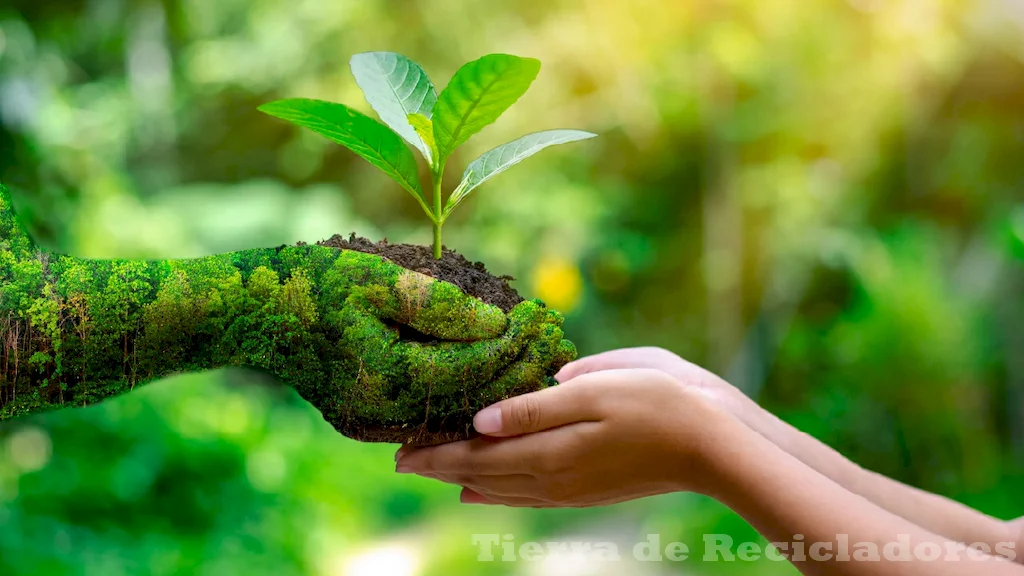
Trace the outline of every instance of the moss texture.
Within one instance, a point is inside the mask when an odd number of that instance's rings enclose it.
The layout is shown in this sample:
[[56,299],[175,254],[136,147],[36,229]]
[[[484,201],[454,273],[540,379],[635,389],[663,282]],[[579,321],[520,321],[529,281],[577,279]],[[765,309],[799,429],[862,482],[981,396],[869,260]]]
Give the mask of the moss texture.
[[524,301],[508,312],[467,295],[455,286],[399,266],[377,255],[313,245],[248,250],[196,259],[154,261],[82,259],[40,251],[17,222],[7,191],[0,186],[0,373],[0,419],[55,407],[90,404],[170,374],[228,367],[249,367],[267,372],[311,402],[339,432],[354,439],[422,445],[469,438],[473,413],[492,402],[554,384],[552,376],[576,355],[573,345],[562,337],[562,317],[539,301]]

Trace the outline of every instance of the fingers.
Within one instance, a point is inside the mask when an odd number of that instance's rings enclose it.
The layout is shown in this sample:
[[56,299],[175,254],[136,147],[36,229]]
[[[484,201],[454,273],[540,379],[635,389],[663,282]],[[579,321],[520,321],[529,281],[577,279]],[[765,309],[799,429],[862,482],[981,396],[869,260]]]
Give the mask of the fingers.
[[467,504],[476,504],[495,505],[497,503],[486,496],[469,488],[463,487],[460,497],[460,502]]
[[416,450],[412,446],[406,445],[402,445],[395,454],[394,457],[396,464],[403,456],[411,451]]
[[536,498],[538,494],[542,493],[542,488],[538,484],[538,480],[533,476],[524,474],[502,475],[483,475],[443,474],[430,474],[429,477],[448,484],[456,485],[471,489],[481,494],[496,495],[519,498]]
[[520,474],[530,469],[531,463],[525,458],[530,454],[507,441],[498,442],[477,438],[472,440],[451,443],[427,448],[411,449],[403,453],[397,462],[396,471],[400,473],[432,474],[501,475]]
[[344,249],[324,278],[324,293],[334,301],[356,304],[371,310],[380,318],[411,327],[432,338],[451,341],[472,341],[500,336],[506,331],[507,318],[501,310],[465,293],[456,286],[404,268],[380,256]]
[[405,324],[429,336],[450,341],[471,341],[497,337],[504,333],[508,321],[502,310],[465,293],[453,284],[437,280],[413,271],[404,271],[395,286],[394,294],[398,302],[395,321]]
[[[487,403],[472,399],[475,394],[474,387],[483,382],[490,382],[504,374],[522,352],[525,343],[505,338],[494,338],[472,342],[447,342],[428,344],[411,341],[397,341],[389,352],[396,358],[401,358],[408,375],[407,393],[425,399],[428,393],[436,399],[449,396],[457,406],[452,406],[453,410],[459,406],[472,411]],[[440,409],[442,405],[435,403],[433,407]]]
[[552,508],[556,507],[554,504],[532,498],[501,496],[479,492],[469,488],[464,487],[460,496],[460,501],[465,504],[500,505],[515,507],[546,508]]
[[484,389],[486,396],[492,399],[509,397],[530,392],[554,383],[551,375],[576,357],[576,347],[569,341],[563,339],[564,334],[561,329],[563,320],[560,314],[544,307],[539,301],[525,301],[516,306],[509,314],[509,327],[506,337],[517,342],[522,342],[526,348],[518,362],[513,365],[499,378],[490,384]]
[[423,475],[439,475],[464,480],[469,477],[528,475],[540,476],[563,468],[565,461],[558,456],[560,450],[564,451],[592,436],[593,428],[599,423],[588,422],[525,436],[509,438],[478,437],[471,440],[420,448],[403,447],[396,455],[396,472]]
[[501,401],[482,410],[474,416],[473,426],[479,433],[496,437],[506,437],[534,433],[574,423],[599,420],[601,416],[599,405],[601,386],[560,385]]
[[[387,323],[378,316],[379,310],[365,302],[364,294],[357,291],[346,300],[346,306],[325,316],[339,329],[340,337],[337,343],[351,358],[346,368],[351,372],[350,384],[340,389],[336,419],[345,422],[368,421],[406,422],[433,430],[446,426],[448,430],[468,431],[472,416],[482,408],[500,399],[541,389],[552,383],[550,375],[575,355],[575,348],[563,338],[558,315],[537,302],[523,302],[509,313],[509,328],[501,337],[465,342],[423,342],[405,337],[403,330]],[[377,285],[373,291],[387,291]]]
[[609,351],[581,358],[564,366],[555,376],[556,381],[563,383],[585,374],[609,370],[636,368],[666,369],[682,359],[667,350],[655,347],[636,347]]

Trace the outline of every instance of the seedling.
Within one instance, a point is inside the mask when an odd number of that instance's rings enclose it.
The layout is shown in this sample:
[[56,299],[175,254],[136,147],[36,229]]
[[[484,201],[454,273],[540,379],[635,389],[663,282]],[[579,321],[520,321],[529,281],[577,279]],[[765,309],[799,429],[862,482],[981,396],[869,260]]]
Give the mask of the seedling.
[[[371,52],[354,55],[350,62],[351,70],[367,101],[382,120],[383,124],[342,104],[302,98],[280,100],[260,106],[260,111],[312,130],[349,149],[386,173],[415,198],[433,225],[433,254],[436,259],[442,258],[442,228],[454,210],[480,185],[516,164],[547,147],[594,137],[592,133],[576,130],[550,130],[530,134],[492,149],[470,163],[457,187],[443,200],[442,179],[447,161],[456,149],[498,118],[525,93],[540,71],[539,60],[502,54],[492,54],[462,65],[439,96],[425,71],[409,58],[392,52]],[[432,195],[432,206],[424,195],[415,158],[402,139],[419,151],[429,167]]]

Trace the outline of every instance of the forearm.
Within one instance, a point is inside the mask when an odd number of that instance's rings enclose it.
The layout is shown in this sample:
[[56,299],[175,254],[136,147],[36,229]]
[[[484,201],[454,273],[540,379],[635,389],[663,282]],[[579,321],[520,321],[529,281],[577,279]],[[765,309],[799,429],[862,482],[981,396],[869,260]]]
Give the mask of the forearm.
[[[137,385],[175,373],[235,366],[254,366],[278,376],[289,368],[286,353],[315,349],[317,342],[312,326],[318,314],[318,304],[312,297],[311,276],[320,276],[336,256],[337,250],[312,246],[250,250],[196,259],[152,261],[82,259],[46,253],[33,247],[16,253],[11,251],[4,281],[4,324],[0,329],[5,351],[0,380],[4,392],[2,416],[18,416],[37,409],[17,400],[31,390],[40,390],[46,405],[87,405],[128,390]],[[319,358],[305,354],[304,367],[311,375],[320,372]]]
[[861,496],[882,508],[922,527],[958,542],[983,542],[992,545],[1017,536],[1008,524],[951,500],[908,486],[876,473],[864,469],[820,441],[788,424],[744,396],[739,412],[744,423],[782,450],[850,492]]
[[56,407],[86,405],[129,391],[135,386],[173,374],[235,366],[262,369],[314,406],[336,430],[355,439],[423,444],[468,438],[474,411],[506,397],[546,387],[557,370],[576,355],[573,345],[563,338],[561,316],[537,301],[522,301],[507,312],[447,283],[403,267],[386,258],[365,252],[314,245],[249,250],[189,260],[141,261],[86,260],[40,252],[21,229],[0,186],[0,392],[0,420]]
[[[718,499],[740,514],[771,542],[804,542],[804,557],[790,558],[805,575],[970,576],[983,573],[994,576],[1024,576],[1024,567],[960,546],[956,542],[921,527],[849,491],[758,434],[751,433],[741,422],[729,419],[724,421],[718,435],[727,439],[718,444],[723,447],[712,459],[713,481],[709,495]],[[1015,552],[1012,539],[985,543],[994,554]],[[898,546],[902,540],[906,542],[906,555],[893,557],[903,551]],[[844,540],[849,548],[849,559],[841,554]],[[783,554],[797,552],[796,547],[787,547]],[[888,559],[885,546],[890,545]],[[938,559],[929,561],[937,552]]]

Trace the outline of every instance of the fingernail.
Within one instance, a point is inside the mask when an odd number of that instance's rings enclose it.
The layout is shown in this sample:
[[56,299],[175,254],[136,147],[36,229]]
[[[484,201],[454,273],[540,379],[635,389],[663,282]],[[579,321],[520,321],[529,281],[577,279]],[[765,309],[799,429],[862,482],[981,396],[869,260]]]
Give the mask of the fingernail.
[[409,451],[407,447],[406,446],[402,446],[401,448],[397,450],[394,456],[395,462],[397,462]]
[[409,474],[413,473],[413,469],[411,466],[400,464],[396,465],[396,473],[403,474]]
[[502,427],[502,419],[500,409],[496,407],[488,407],[476,414],[474,421],[474,427],[480,434],[490,434],[500,432]]

